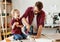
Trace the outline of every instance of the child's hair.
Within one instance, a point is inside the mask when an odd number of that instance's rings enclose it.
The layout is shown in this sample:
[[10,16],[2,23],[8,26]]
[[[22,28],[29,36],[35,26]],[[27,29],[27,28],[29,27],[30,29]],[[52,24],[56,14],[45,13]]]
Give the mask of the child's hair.
[[17,9],[12,9],[11,13],[12,17],[16,11],[20,11]]

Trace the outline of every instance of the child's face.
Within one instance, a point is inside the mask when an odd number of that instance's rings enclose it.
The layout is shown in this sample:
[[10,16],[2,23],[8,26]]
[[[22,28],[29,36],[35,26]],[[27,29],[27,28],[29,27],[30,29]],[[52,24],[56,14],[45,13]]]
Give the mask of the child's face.
[[14,17],[16,18],[20,18],[20,12],[19,11],[15,11],[14,15],[15,13]]

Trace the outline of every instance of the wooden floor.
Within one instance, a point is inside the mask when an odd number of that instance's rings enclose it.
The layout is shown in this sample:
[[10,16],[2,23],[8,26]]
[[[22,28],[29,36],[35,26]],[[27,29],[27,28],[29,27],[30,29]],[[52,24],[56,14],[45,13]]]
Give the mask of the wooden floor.
[[[49,42],[53,42],[57,41],[55,42],[60,42],[60,33],[56,33],[56,28],[52,29],[54,28],[43,28],[42,32],[43,36],[41,36],[41,38],[33,40],[34,39],[21,40],[24,42],[33,42],[31,41],[38,42],[45,42],[43,41]],[[15,41],[13,40],[13,36],[9,37],[8,39],[12,40],[12,42],[14,41],[15,42],[21,42],[19,41]],[[1,42],[5,42],[6,40],[7,39],[0,41]],[[54,39],[55,41],[53,41]],[[55,38],[56,38],[56,39],[55,40]],[[57,39],[59,40],[56,40]]]
[[10,37],[2,41],[0,41],[1,42],[6,42],[4,41],[11,42],[60,42],[60,34],[56,33],[58,34],[42,34],[40,38],[38,39],[33,39],[33,38],[22,40],[16,40],[18,41],[14,40],[13,41],[13,36]]

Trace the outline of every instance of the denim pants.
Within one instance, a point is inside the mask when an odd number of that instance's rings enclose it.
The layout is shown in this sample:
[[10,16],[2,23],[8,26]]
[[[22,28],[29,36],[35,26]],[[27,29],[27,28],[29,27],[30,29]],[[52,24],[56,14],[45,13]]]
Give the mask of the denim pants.
[[27,36],[26,35],[22,33],[23,34],[13,34],[14,38],[14,40],[19,40],[26,39]]

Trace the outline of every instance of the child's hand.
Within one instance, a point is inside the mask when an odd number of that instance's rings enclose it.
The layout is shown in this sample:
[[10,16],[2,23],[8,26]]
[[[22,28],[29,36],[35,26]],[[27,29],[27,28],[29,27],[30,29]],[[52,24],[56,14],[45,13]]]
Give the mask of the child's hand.
[[12,25],[12,29],[20,23],[16,22]]
[[20,25],[21,29],[23,26],[24,25]]
[[22,29],[23,25],[19,25],[19,24],[20,23],[16,22],[13,24],[17,26],[17,27],[21,27]]
[[18,25],[20,23],[16,22],[15,21],[14,25]]
[[23,25],[17,25],[17,27],[21,27],[22,29]]

